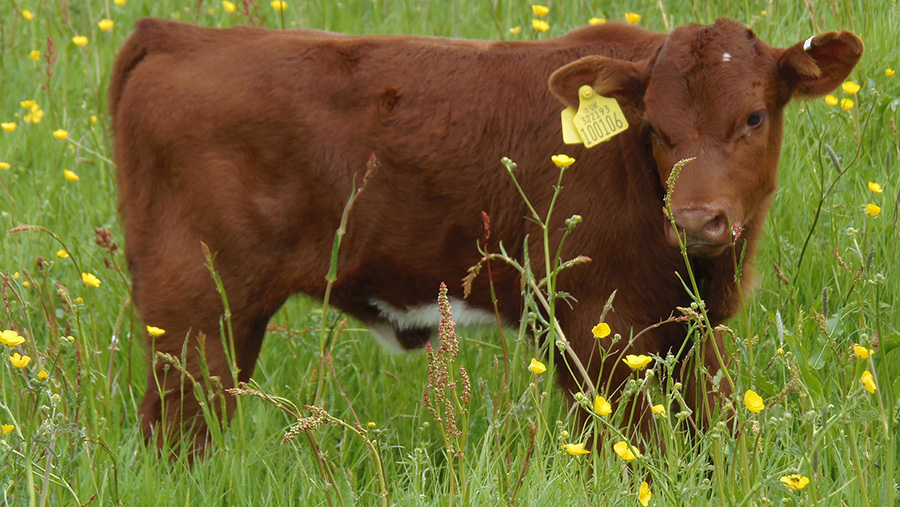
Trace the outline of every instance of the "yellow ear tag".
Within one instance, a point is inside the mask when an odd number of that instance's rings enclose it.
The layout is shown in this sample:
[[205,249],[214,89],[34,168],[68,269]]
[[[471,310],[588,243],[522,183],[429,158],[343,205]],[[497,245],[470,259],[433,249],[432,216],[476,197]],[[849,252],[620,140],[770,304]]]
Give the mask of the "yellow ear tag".
[[[629,125],[620,107],[615,99],[604,97],[598,94],[588,85],[584,85],[579,88],[579,107],[571,121],[572,126],[586,147],[590,148],[608,140],[626,130]],[[565,143],[565,137],[566,127],[563,128]]]
[[563,140],[565,144],[584,144],[574,124],[574,119],[576,112],[572,107],[567,107],[561,112],[562,130]]

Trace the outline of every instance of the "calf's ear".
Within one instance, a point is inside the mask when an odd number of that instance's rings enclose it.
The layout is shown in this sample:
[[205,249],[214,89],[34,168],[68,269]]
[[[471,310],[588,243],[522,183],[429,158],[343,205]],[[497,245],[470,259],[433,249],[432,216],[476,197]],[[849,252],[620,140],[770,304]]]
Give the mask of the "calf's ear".
[[784,50],[778,61],[778,70],[788,89],[782,99],[786,102],[795,96],[810,97],[821,96],[833,90],[843,82],[858,62],[864,50],[863,42],[851,32],[841,32],[828,32],[802,41]]
[[600,56],[588,56],[577,60],[558,69],[550,76],[548,84],[551,92],[564,104],[578,109],[578,89],[585,84],[591,85],[595,92],[602,96],[620,99],[633,105],[640,105],[649,77],[651,65],[651,60],[631,62],[607,58]]

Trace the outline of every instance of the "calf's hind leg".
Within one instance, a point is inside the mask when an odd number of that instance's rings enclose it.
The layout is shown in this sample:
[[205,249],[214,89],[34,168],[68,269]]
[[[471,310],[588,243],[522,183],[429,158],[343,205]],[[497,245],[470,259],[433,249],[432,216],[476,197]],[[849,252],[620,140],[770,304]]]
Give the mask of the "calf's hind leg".
[[[166,334],[149,340],[152,355],[146,390],[139,409],[144,435],[149,440],[154,438],[160,447],[168,439],[177,439],[183,430],[190,428],[196,450],[204,448],[210,432],[202,411],[213,412],[220,422],[230,417],[234,407],[234,397],[221,391],[234,385],[220,328],[220,321],[224,311],[223,303],[202,260],[196,262],[197,268],[190,270],[194,276],[185,276],[183,270],[136,269],[135,298],[145,323],[164,329]],[[252,280],[245,276],[235,283],[236,277],[226,275],[233,272],[224,267],[218,271],[222,277],[232,314],[231,325],[235,363],[239,369],[238,380],[247,380],[252,373],[269,319],[284,300],[274,301],[263,296],[261,279]],[[179,271],[178,290],[164,290],[171,285],[153,274],[162,275]],[[181,366],[177,369],[170,360],[162,358],[157,353],[170,355]],[[210,387],[215,396],[210,397]]]

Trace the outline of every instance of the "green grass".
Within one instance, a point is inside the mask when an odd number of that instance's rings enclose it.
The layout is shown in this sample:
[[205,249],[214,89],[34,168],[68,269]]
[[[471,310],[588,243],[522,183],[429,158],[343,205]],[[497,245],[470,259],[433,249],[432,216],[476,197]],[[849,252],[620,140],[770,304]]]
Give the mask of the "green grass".
[[[883,505],[898,502],[898,419],[900,415],[900,314],[892,308],[900,299],[898,204],[900,200],[900,144],[894,123],[900,122],[900,75],[887,78],[885,68],[900,69],[898,5],[883,1],[777,2],[601,2],[552,3],[547,34],[533,32],[529,5],[501,0],[291,1],[281,17],[264,1],[253,19],[267,27],[314,27],[350,33],[411,33],[460,37],[517,39],[560,35],[596,16],[621,20],[627,10],[642,14],[641,24],[658,30],[670,25],[732,17],[749,24],[767,42],[784,47],[824,30],[851,29],[865,41],[867,51],[851,78],[862,86],[849,112],[817,100],[793,105],[787,111],[779,186],[754,265],[758,274],[755,295],[730,325],[738,420],[733,433],[721,425],[692,439],[675,410],[657,424],[667,449],[647,448],[646,456],[627,465],[610,450],[614,432],[598,420],[607,444],[578,459],[561,451],[559,443],[578,442],[574,416],[549,372],[538,377],[525,368],[532,357],[546,355],[531,339],[507,329],[509,396],[504,395],[504,358],[497,333],[463,331],[458,363],[469,371],[473,393],[466,419],[464,456],[449,462],[440,429],[421,402],[428,370],[425,354],[393,355],[381,349],[364,329],[351,322],[330,349],[334,375],[326,371],[321,406],[349,424],[375,422],[367,436],[382,458],[391,501],[396,504],[636,505],[639,483],[652,477],[653,505]],[[260,398],[242,398],[243,424],[232,424],[211,456],[190,466],[160,456],[142,443],[135,416],[147,369],[143,327],[130,304],[122,250],[111,253],[94,242],[94,227],[107,228],[120,243],[105,91],[113,59],[137,18],[152,15],[217,27],[251,23],[245,15],[225,13],[220,3],[128,0],[122,7],[110,1],[56,2],[0,0],[0,121],[17,124],[15,132],[0,131],[0,187],[0,226],[4,232],[27,223],[46,228],[0,234],[0,330],[16,328],[27,340],[9,351],[32,357],[26,369],[0,363],[0,424],[16,426],[0,440],[0,491],[5,505],[142,505],[334,505],[378,504],[380,488],[369,448],[355,431],[328,425],[281,445],[285,431],[297,421]],[[315,303],[298,296],[275,317],[254,375],[260,389],[301,406],[315,399],[320,373],[318,330],[324,315]],[[655,380],[632,388],[660,400],[678,398],[677,386]],[[740,400],[752,388],[765,399],[766,409],[753,415]],[[812,481],[802,491],[788,491],[778,479],[795,472]],[[24,100],[35,100],[45,113],[40,124],[25,122]],[[857,342],[877,350],[869,360],[855,359],[850,348]],[[878,390],[870,395],[859,381],[864,369],[875,374]],[[94,273],[104,282],[97,289],[81,283],[81,271]],[[863,212],[867,202],[881,206],[881,215],[871,219]],[[116,22],[110,33],[99,30],[96,23],[107,16]],[[883,184],[882,195],[867,190],[868,180]],[[71,43],[76,34],[90,38],[83,48]],[[326,324],[333,327],[343,318],[329,311]],[[56,128],[70,132],[66,141],[52,137]],[[75,171],[80,181],[66,181],[63,169]],[[46,59],[50,39],[56,54],[51,66]],[[610,417],[613,422],[627,416],[617,409]],[[27,56],[35,49],[42,53],[37,62]]]

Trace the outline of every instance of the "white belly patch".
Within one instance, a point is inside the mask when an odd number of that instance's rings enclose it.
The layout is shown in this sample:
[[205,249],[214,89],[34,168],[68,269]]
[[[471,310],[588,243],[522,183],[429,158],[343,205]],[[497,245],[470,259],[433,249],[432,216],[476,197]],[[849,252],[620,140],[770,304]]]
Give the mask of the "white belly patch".
[[[369,301],[391,325],[386,325],[382,323],[367,323],[368,327],[387,348],[398,351],[405,351],[397,338],[395,330],[420,329],[430,328],[435,330],[432,342],[438,342],[437,329],[441,319],[441,315],[437,303],[422,305],[410,308],[398,308],[383,301],[373,299]],[[493,313],[480,309],[471,307],[463,299],[449,298],[453,320],[458,327],[491,325],[496,323],[496,318]]]

